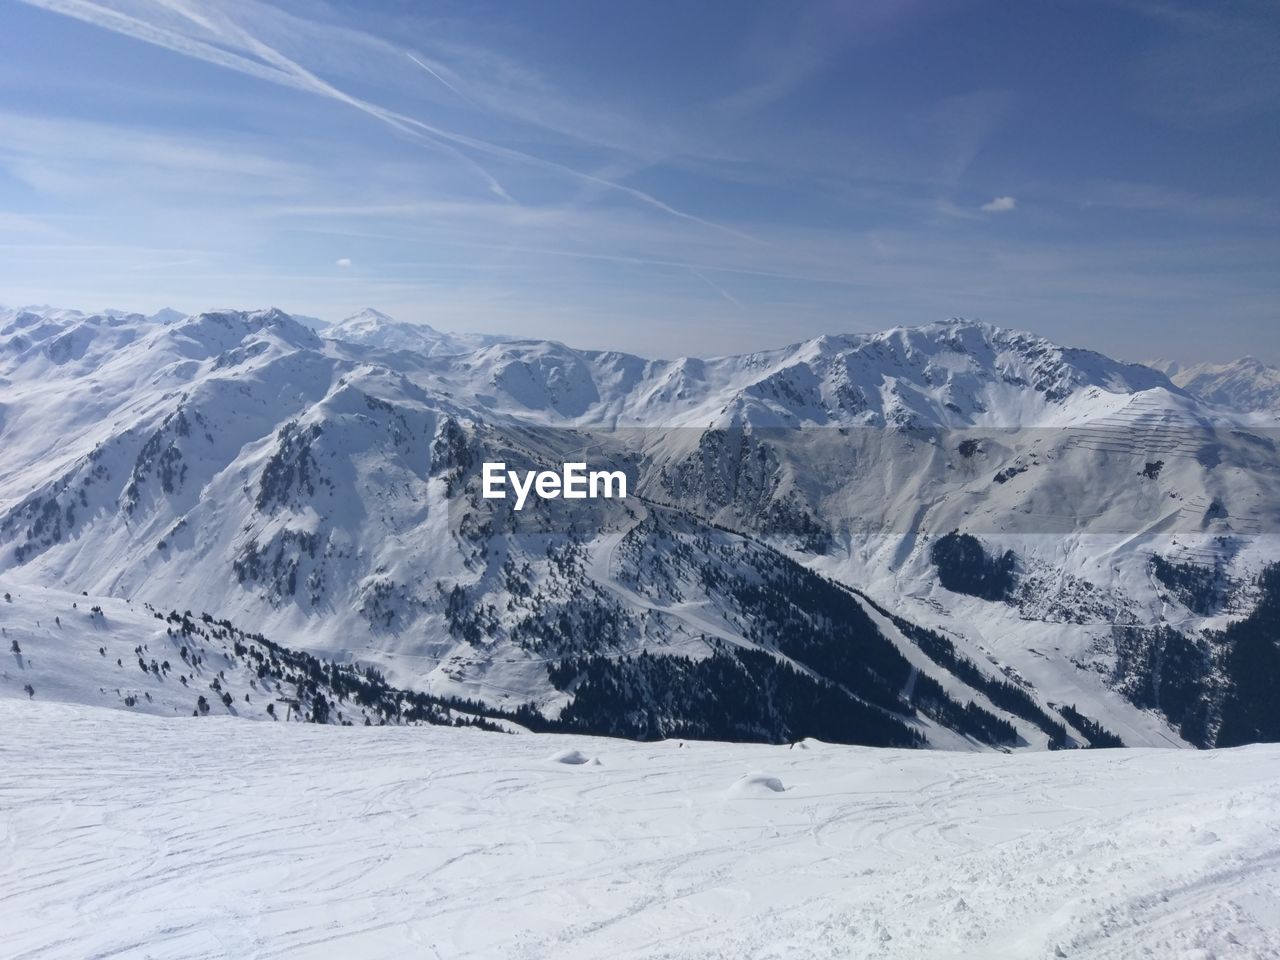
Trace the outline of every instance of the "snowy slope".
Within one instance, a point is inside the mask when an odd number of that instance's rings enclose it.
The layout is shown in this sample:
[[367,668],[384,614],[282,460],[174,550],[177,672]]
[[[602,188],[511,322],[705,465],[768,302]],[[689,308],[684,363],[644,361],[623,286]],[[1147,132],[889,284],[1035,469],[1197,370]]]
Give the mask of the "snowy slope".
[[477,724],[487,729],[511,728],[504,720],[483,721],[465,704],[392,688],[381,676],[364,668],[321,661],[201,612],[156,609],[149,604],[0,584],[0,700],[71,703],[160,716],[227,716],[250,720],[344,724]]
[[[202,696],[212,709],[251,719],[265,718],[267,705],[275,702],[275,691],[260,683],[243,662],[230,658],[231,643],[185,636],[148,606],[33,588],[8,588],[4,591],[10,598],[0,604],[0,645],[5,659],[0,674],[0,698],[36,701],[56,701],[117,708],[164,716],[191,716]],[[234,692],[231,705],[221,703],[222,692]],[[216,679],[220,682],[216,691],[209,686]]]
[[[424,678],[421,654],[401,654],[394,645],[373,643],[342,658],[359,660],[341,674],[204,613],[172,611],[0,581],[6,598],[0,605],[1,640],[13,644],[13,668],[0,673],[0,696],[106,705],[167,715],[192,712],[198,696],[239,716],[259,718],[272,700],[297,718],[314,718],[316,698],[327,699],[329,722],[403,722],[406,702],[413,718],[442,723],[461,713],[517,721],[543,729],[588,730],[642,738],[667,735],[782,741],[818,734],[835,741],[970,750],[1043,746],[1055,735],[1067,746],[1089,745],[1090,733],[1052,714],[1012,706],[921,656],[893,626],[868,616],[869,607],[767,548],[662,511],[641,510],[624,529],[586,547],[541,533],[485,541],[503,562],[470,590],[457,586],[435,598],[444,652]],[[367,664],[414,678],[415,694],[368,683]],[[1010,691],[989,666],[985,674],[997,693]],[[392,616],[395,598],[375,597],[373,601]],[[790,597],[803,591],[805,606]]]
[[609,740],[427,728],[375,729],[239,723],[229,718],[165,719],[73,706],[0,702],[0,831],[6,856],[0,876],[0,923],[8,956],[50,958],[394,957],[633,958],[785,957],[950,958],[1269,958],[1280,953],[1280,754],[1272,745],[1217,752],[1130,751],[1004,756],[877,751],[807,742],[797,747]]

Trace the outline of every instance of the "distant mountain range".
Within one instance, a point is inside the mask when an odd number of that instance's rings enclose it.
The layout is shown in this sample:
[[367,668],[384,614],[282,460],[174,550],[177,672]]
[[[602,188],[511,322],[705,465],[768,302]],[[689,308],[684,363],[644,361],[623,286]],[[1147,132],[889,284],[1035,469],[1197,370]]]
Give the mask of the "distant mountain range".
[[1280,417],[1280,369],[1251,357],[1246,357],[1227,363],[1206,363],[1186,365],[1170,361],[1153,361],[1149,365],[1169,376],[1172,381],[1205,401],[1245,412],[1256,412]]
[[[1280,499],[1263,368],[1209,381],[1061,346],[1032,334],[963,320],[816,340],[743,356],[657,360],[542,341],[446,334],[367,310],[336,324],[305,323],[278,310],[151,316],[29,308],[0,315],[0,584],[57,606],[78,593],[230,619],[239,629],[343,663],[376,667],[393,684],[431,694],[438,705],[471,700],[502,722],[626,735],[780,740],[800,737],[955,749],[1221,743],[1280,738],[1266,677],[1280,675],[1274,640]],[[508,503],[478,496],[482,461],[551,468],[575,458],[627,471],[634,497],[582,508],[558,500],[516,516]],[[104,688],[98,664],[80,685],[91,702]]]
[[372,308],[367,308],[336,323],[325,326],[320,331],[323,337],[392,350],[408,350],[430,356],[464,353],[508,338],[494,335],[442,333],[423,323],[409,323],[397,321]]

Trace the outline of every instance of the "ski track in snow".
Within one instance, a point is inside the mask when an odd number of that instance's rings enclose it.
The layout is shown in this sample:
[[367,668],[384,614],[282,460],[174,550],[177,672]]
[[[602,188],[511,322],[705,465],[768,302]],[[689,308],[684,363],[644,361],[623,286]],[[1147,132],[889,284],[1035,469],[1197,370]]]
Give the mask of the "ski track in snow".
[[[0,929],[6,958],[651,958],[1257,958],[1280,956],[1280,746],[1208,752],[1141,750],[1000,755],[874,750],[806,742],[795,747],[669,742],[643,744],[581,737],[493,734],[441,728],[321,728],[219,719],[166,719],[72,705],[0,700]],[[568,764],[553,758],[567,749],[599,763]]]

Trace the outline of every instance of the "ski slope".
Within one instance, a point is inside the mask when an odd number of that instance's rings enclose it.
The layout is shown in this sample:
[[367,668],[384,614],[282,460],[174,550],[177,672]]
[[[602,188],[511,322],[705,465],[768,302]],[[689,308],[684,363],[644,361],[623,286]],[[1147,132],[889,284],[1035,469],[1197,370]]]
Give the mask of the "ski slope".
[[998,755],[876,750],[805,743],[797,747],[611,740],[425,728],[346,728],[152,716],[39,701],[0,700],[0,929],[7,958],[532,958],[857,957],[880,958],[1266,958],[1280,955],[1280,746],[1209,752],[1134,750]]

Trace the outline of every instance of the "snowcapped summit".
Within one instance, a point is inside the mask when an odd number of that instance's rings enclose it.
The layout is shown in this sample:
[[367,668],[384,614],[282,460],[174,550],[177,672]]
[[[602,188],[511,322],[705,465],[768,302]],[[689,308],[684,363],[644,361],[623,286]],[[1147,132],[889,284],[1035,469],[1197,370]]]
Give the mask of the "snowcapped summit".
[[322,332],[326,338],[389,350],[400,350],[414,352],[430,357],[464,353],[504,338],[472,334],[455,334],[439,331],[425,323],[413,323],[398,321],[373,307],[366,307],[356,313],[324,328]]
[[[1062,426],[1113,412],[1135,394],[1150,392],[1176,404],[1186,397],[1167,377],[1145,366],[1123,363],[1090,351],[1061,347],[1035,334],[957,319],[872,333],[821,336],[773,350],[706,359],[648,360],[615,352],[578,351],[556,344],[554,360],[543,342],[515,341],[470,355],[453,374],[452,387],[487,396],[501,409],[541,411],[582,425],[649,426],[699,425],[772,427],[809,425],[918,428]],[[502,373],[461,382],[460,372],[492,368]],[[530,399],[550,390],[555,402]]]
[[82,318],[86,315],[80,310],[56,307],[46,304],[32,304],[18,307],[0,307],[0,322],[10,321],[21,315],[33,315],[44,319],[61,320],[73,320]]
[[162,324],[172,324],[186,318],[187,314],[179,310],[169,307],[164,307],[147,317],[150,321]]
[[1165,360],[1152,361],[1149,366],[1168,375],[1172,381],[1203,400],[1242,411],[1280,416],[1280,369],[1251,356],[1247,356],[1227,363],[1206,363],[1187,365]]
[[[392,324],[397,322],[385,313],[367,305],[366,307],[343,319],[342,323],[358,324],[362,322],[372,324]],[[431,327],[424,323],[419,325],[425,330],[435,332]]]
[[[38,304],[14,308],[0,306],[0,323],[5,323],[22,314],[29,314],[56,321],[75,321],[91,316],[98,316],[114,319],[136,318],[145,316],[137,312],[115,308],[109,308],[92,312],[56,307],[45,304]],[[165,324],[185,318],[187,314],[170,307],[165,307],[144,317],[151,322]]]
[[346,317],[332,325],[332,329],[340,329],[352,335],[364,332],[371,333],[389,329],[410,328],[420,333],[423,337],[432,338],[439,337],[440,333],[426,323],[413,324],[401,323],[385,313],[372,307],[365,307],[355,313]]
[[299,323],[291,316],[278,308],[270,308],[248,312],[229,310],[204,313],[187,318],[167,328],[166,333],[175,340],[192,344],[201,356],[206,351],[215,353],[241,346],[248,337],[265,334],[289,346],[299,349],[319,350],[322,342],[315,332]]

